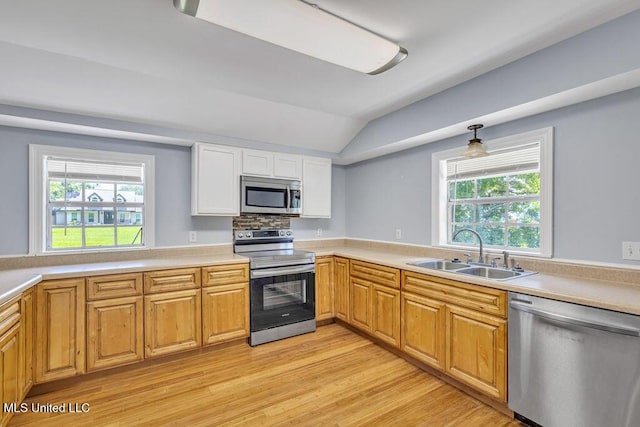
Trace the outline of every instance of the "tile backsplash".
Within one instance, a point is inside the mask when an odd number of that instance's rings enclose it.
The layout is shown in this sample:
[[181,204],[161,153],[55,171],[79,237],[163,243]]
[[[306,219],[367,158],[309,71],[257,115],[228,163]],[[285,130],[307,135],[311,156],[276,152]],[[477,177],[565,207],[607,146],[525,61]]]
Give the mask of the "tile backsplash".
[[275,229],[290,229],[290,217],[282,215],[254,214],[244,214],[233,218],[233,230],[244,229],[254,230]]

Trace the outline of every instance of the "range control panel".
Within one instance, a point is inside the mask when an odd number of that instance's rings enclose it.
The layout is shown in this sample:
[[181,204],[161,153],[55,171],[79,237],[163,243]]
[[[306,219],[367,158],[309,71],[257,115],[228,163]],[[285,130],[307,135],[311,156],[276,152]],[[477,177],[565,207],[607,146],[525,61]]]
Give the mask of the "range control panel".
[[293,238],[293,234],[292,230],[288,229],[283,229],[279,230],[236,230],[234,233],[234,240],[258,240],[262,239],[285,238]]

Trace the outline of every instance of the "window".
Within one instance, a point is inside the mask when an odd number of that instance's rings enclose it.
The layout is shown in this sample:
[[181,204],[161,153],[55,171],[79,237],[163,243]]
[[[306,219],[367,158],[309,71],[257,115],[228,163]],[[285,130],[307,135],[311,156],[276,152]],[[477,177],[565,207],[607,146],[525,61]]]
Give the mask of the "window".
[[31,145],[30,150],[30,253],[39,253],[60,251],[114,248],[153,247],[154,227],[153,213],[154,201],[153,197],[154,159],[150,156],[58,147]]
[[478,243],[474,234],[462,232],[453,238],[456,232],[464,228],[472,229],[480,235],[486,248],[505,249],[513,253],[536,255],[550,257],[552,253],[552,129],[550,128],[486,142],[490,156],[470,159],[462,157],[460,148],[433,154],[433,200],[435,208],[432,227],[433,245],[464,248],[477,247]]

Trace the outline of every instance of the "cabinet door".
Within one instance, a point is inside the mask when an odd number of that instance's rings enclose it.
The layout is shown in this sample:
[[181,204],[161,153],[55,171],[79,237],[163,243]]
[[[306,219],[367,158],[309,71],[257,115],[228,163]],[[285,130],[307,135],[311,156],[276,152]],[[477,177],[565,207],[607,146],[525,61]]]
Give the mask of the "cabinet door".
[[33,383],[33,375],[34,327],[34,292],[32,288],[23,294],[21,300],[21,319],[20,323],[21,327],[20,338],[20,364],[19,368],[20,386],[20,397],[24,398],[30,389]]
[[344,321],[349,322],[350,320],[349,312],[350,302],[350,260],[346,258],[336,257],[334,259],[334,279],[335,301],[335,316]]
[[273,153],[264,151],[252,150],[243,149],[242,152],[242,175],[250,175],[270,177],[273,175]]
[[331,218],[331,160],[323,158],[303,157],[302,197],[302,212],[301,217],[325,218]]
[[372,332],[374,336],[398,348],[400,347],[400,290],[374,284],[372,284]]
[[501,401],[506,401],[506,320],[493,316],[454,306],[446,305],[446,371],[455,378]]
[[239,216],[239,151],[233,148],[199,143],[192,146],[192,215],[231,216]]
[[350,295],[350,323],[368,332],[371,332],[372,313],[371,310],[371,288],[372,284],[363,280],[355,278],[351,278]]
[[2,412],[1,425],[5,426],[9,421],[13,413],[11,412],[5,412],[4,404],[16,403],[21,401],[21,394],[18,371],[19,371],[20,341],[20,324],[16,324],[0,338],[0,364],[1,392]]
[[283,154],[281,153],[274,153],[273,157],[274,161],[273,166],[273,174],[274,178],[293,179],[300,180],[302,177],[302,159],[300,156]]
[[332,256],[316,258],[315,288],[316,288],[315,296],[316,312],[316,320],[332,319],[334,316],[334,261]]
[[39,383],[74,376],[85,372],[85,290],[84,279],[66,279],[42,282],[36,286],[36,382]]
[[91,302],[87,304],[87,371],[93,371],[143,360],[143,301],[142,296],[129,297]]
[[171,292],[145,296],[145,357],[153,357],[176,352],[200,347],[202,335],[201,330],[201,290],[190,290]]
[[202,314],[202,324],[204,345],[213,344],[249,336],[249,290],[247,282],[238,284],[224,285],[208,287],[203,289]]
[[446,320],[445,303],[404,292],[402,296],[402,325],[401,348],[404,352],[421,361],[436,368],[444,370],[445,366],[445,326]]

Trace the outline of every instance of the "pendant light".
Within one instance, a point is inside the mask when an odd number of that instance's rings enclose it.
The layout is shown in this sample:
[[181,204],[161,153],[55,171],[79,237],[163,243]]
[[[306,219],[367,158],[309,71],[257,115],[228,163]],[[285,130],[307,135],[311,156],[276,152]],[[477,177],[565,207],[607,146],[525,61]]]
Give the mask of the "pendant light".
[[475,124],[473,125],[469,125],[467,129],[474,132],[474,137],[470,140],[468,144],[467,149],[462,155],[469,158],[482,157],[490,154],[486,151],[482,143],[481,139],[477,138],[477,130],[483,128],[483,124]]

